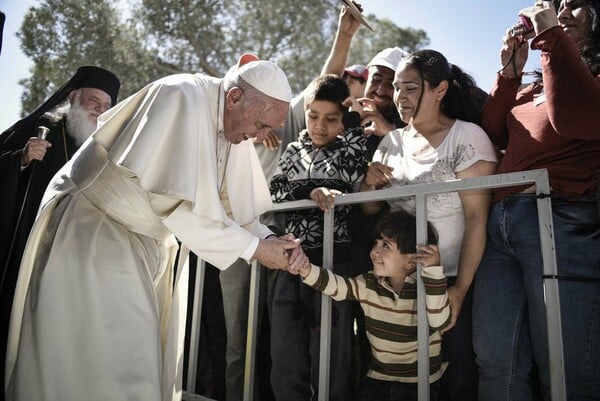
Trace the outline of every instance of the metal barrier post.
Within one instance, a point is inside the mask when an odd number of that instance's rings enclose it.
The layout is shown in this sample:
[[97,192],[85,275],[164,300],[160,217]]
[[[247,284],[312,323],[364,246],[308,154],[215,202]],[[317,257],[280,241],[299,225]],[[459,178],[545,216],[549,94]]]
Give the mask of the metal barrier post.
[[[320,338],[319,367],[319,378],[318,401],[329,401],[330,363],[331,335],[331,305],[332,301],[329,296],[321,295],[321,315]],[[334,222],[334,208],[333,210],[324,213],[323,267],[329,270],[333,269],[333,246],[325,246],[325,244],[333,244],[334,238],[333,224]]]
[[537,201],[541,248],[542,252],[544,281],[543,280],[546,309],[547,330],[549,353],[550,384],[552,401],[566,401],[566,387],[564,373],[564,361],[559,292],[559,283],[556,277],[557,273],[556,249],[555,247],[551,204],[549,179],[547,174],[541,174],[536,181],[536,193],[538,197]]
[[250,265],[251,271],[249,297],[249,307],[248,324],[246,344],[244,382],[243,397],[243,401],[253,401],[254,392],[256,359],[256,348],[258,332],[258,326],[260,287],[261,278],[260,271],[260,266],[256,260]]
[[[417,319],[418,325],[417,329],[418,349],[418,399],[422,401],[429,401],[430,397],[429,376],[430,376],[429,355],[429,324],[426,309],[425,289],[422,277],[422,264],[418,262],[417,269]],[[416,214],[417,228],[416,239],[418,245],[427,244],[427,221],[426,198],[423,194],[416,194]]]

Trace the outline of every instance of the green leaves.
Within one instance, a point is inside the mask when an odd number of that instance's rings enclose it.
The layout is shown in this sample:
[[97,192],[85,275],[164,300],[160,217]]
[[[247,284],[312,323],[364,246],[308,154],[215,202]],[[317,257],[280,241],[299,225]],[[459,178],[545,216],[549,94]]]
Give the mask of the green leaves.
[[[252,52],[263,58],[278,62],[287,73],[294,93],[298,93],[319,73],[328,54],[336,31],[339,9],[321,0],[307,0],[300,2],[293,0],[132,0],[128,3],[114,0],[44,0],[28,11],[18,35],[23,52],[34,61],[30,77],[20,82],[25,88],[22,99],[23,115],[33,110],[82,65],[93,64],[113,71],[123,81],[119,99],[125,98],[151,81],[165,75],[182,72],[194,73],[199,72],[221,77],[243,52]],[[349,62],[365,64],[379,51],[385,47],[398,46],[411,50],[427,45],[429,41],[425,31],[399,28],[388,20],[379,20],[370,14],[367,19],[376,32],[361,29],[354,39]]]

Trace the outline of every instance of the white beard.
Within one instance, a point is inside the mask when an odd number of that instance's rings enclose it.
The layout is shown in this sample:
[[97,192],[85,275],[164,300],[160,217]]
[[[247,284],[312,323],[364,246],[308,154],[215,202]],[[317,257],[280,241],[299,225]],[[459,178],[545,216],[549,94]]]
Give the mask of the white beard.
[[73,105],[69,109],[66,116],[66,126],[68,135],[74,140],[77,147],[80,147],[85,141],[97,128],[97,123],[90,121],[87,111],[81,107],[78,97]]

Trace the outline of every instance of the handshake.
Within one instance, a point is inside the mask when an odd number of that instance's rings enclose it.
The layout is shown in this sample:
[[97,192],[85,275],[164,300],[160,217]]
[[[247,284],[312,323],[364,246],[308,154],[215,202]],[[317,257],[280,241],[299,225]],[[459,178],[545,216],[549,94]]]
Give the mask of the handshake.
[[293,234],[289,233],[279,237],[271,236],[265,239],[261,239],[257,248],[253,256],[256,259],[264,266],[271,269],[285,270],[293,274],[297,274],[302,270],[311,266],[308,258],[302,249],[300,239],[295,238]]

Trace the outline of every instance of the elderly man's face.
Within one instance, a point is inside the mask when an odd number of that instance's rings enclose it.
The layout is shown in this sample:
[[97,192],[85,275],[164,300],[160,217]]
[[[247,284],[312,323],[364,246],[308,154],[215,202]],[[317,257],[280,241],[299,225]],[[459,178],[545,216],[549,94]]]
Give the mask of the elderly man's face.
[[285,121],[290,103],[270,98],[265,95],[260,95],[252,97],[246,96],[242,91],[237,88],[232,88],[227,95],[224,116],[224,126],[225,136],[227,140],[234,144],[253,138],[262,141],[273,129],[281,127]]
[[98,116],[108,110],[111,106],[111,98],[107,93],[99,89],[93,88],[81,88],[78,95],[78,99],[72,100],[72,104],[76,107],[80,107],[86,111],[87,118],[96,125]]

